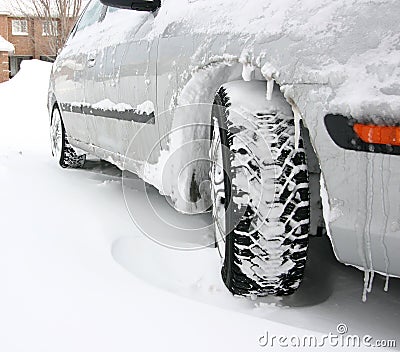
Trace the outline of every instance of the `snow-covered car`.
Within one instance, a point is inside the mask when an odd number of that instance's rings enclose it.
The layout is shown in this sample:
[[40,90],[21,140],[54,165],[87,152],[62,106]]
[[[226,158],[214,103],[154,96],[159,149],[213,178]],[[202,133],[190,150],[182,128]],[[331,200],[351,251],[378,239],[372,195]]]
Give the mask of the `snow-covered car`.
[[400,20],[400,2],[395,0],[315,1],[229,0],[92,0],[79,19],[53,67],[48,98],[53,154],[62,167],[81,167],[87,152],[135,173],[169,197],[177,210],[186,213],[197,213],[213,209],[216,245],[222,258],[222,278],[231,293],[244,296],[285,295],[293,293],[300,285],[305,267],[309,235],[329,234],[337,260],[365,270],[364,296],[370,288],[375,273],[391,276],[400,276],[400,187]]

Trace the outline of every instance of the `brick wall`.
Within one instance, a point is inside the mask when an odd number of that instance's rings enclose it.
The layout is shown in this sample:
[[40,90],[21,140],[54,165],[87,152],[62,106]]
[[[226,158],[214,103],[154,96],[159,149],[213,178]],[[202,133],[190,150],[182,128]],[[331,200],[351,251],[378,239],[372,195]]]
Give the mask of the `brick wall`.
[[28,29],[29,35],[12,35],[12,20],[17,20],[20,18],[12,17],[8,17],[8,41],[15,45],[15,55],[17,56],[21,55],[34,56],[35,58],[35,50],[33,41],[31,36],[34,35],[34,27],[32,21],[28,21]]
[[[7,81],[9,78],[9,56],[8,52],[0,52],[0,83]],[[8,15],[6,14],[0,14],[0,36],[1,36],[6,40],[8,40]]]
[[8,15],[4,14],[0,14],[0,34],[4,39],[8,40]]
[[[50,44],[54,39],[50,36],[43,36],[43,20],[39,18],[32,19],[28,20],[28,35],[12,35],[12,21],[20,18],[14,17],[8,17],[7,22],[8,22],[7,27],[8,27],[7,36],[3,37],[16,46],[15,47],[15,56],[32,56],[36,59],[40,59],[40,56],[55,55],[54,48],[52,51],[52,45]],[[1,27],[1,21],[0,24]]]
[[[14,75],[17,71],[20,63],[22,59],[31,58],[39,59],[43,56],[56,56],[55,49],[55,37],[43,35],[43,19],[37,18],[28,19],[28,35],[13,35],[12,30],[12,20],[22,20],[23,18],[13,16],[9,14],[0,13],[0,35],[14,45],[15,49],[15,53],[9,58],[0,61],[0,65],[4,66],[3,62],[9,61],[9,66],[6,70],[11,69]],[[74,23],[74,22],[71,18],[70,23],[71,29]],[[0,74],[3,78],[3,69],[0,68]]]
[[34,22],[34,31],[35,53],[35,58],[39,59],[41,55],[47,56],[48,55],[55,55],[56,53],[54,52],[55,44],[54,42],[55,38],[50,36],[43,36],[43,20],[39,19],[35,19]]
[[1,52],[0,50],[0,83],[4,82],[8,80],[9,80],[9,61],[8,52]]

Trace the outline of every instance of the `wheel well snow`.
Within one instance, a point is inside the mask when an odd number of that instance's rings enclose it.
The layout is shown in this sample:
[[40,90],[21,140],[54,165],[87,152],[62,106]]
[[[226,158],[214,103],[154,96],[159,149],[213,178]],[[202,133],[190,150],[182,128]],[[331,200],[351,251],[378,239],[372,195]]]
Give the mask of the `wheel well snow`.
[[[211,119],[211,111],[212,104],[217,93],[220,88],[227,85],[234,85],[239,88],[242,85],[251,84],[251,82],[247,82],[242,79],[241,65],[222,65],[211,65],[194,73],[192,77],[182,91],[179,99],[177,111],[174,115],[172,126],[172,130],[178,129],[182,126],[188,124],[187,114],[179,114],[179,105],[187,106],[192,104],[209,105],[210,109],[199,109],[199,112],[190,113],[191,119],[190,124],[210,125]],[[200,164],[190,163],[192,169],[187,171],[183,190],[186,199],[190,200],[191,205],[186,201],[181,202],[172,196],[174,202],[177,209],[187,213],[199,211],[196,202],[204,202],[205,198],[197,188],[200,185],[205,181],[209,181],[209,170],[203,170],[205,164]],[[321,225],[322,213],[320,205],[319,184],[319,163],[309,138],[308,130],[303,124],[299,124],[302,136],[306,140],[307,146],[306,151],[310,166],[314,174],[312,192],[317,194],[313,198],[317,199],[312,214],[316,219],[315,234],[317,231],[317,227]],[[170,141],[170,145],[190,145],[192,141],[201,138],[210,140],[211,130],[204,127],[202,130],[189,128],[188,133],[182,134],[172,134],[171,138],[178,138],[178,143]],[[180,161],[182,165],[188,165],[190,161],[189,158],[207,158],[209,151],[206,145],[202,143],[202,149],[198,149],[198,145],[189,152],[185,153]],[[286,101],[293,111],[294,102],[288,100],[281,91],[279,83],[275,81],[274,96]],[[262,77],[257,81],[266,83],[264,87],[265,92],[263,99],[267,100],[267,81]],[[170,192],[176,197],[177,190]],[[177,179],[173,177],[170,179]]]

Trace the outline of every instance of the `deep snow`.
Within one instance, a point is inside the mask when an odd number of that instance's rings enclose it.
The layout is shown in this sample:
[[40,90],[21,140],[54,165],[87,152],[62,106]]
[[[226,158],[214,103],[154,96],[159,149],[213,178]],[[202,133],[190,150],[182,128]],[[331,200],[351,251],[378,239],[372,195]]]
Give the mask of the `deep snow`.
[[[46,63],[24,61],[21,72],[11,81],[0,85],[0,192],[1,196],[0,237],[0,351],[12,352],[113,351],[259,351],[258,339],[267,329],[270,333],[293,335],[336,333],[338,323],[347,323],[350,333],[369,334],[376,338],[400,338],[400,281],[393,278],[388,294],[383,291],[384,280],[378,277],[366,303],[361,303],[362,273],[335,262],[327,238],[316,238],[311,241],[310,255],[304,283],[294,296],[282,299],[269,298],[253,301],[234,298],[225,290],[218,273],[219,258],[215,248],[188,251],[168,249],[159,245],[142,235],[130,218],[123,198],[121,172],[106,162],[90,159],[84,170],[61,170],[51,158],[46,107],[47,82],[50,66]],[[190,217],[176,213],[156,190],[134,176],[125,174],[124,191],[129,209],[158,231],[166,241],[182,241],[174,226],[165,226],[165,222],[187,226],[207,223],[208,218]],[[196,247],[200,238],[191,237],[182,246]],[[154,214],[145,197],[151,199],[162,219]]]

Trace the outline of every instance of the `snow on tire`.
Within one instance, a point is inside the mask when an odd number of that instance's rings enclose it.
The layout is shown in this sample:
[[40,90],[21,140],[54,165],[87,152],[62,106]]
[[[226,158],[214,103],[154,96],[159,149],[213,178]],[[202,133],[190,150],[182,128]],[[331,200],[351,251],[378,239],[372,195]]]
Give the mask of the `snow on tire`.
[[59,108],[56,105],[53,110],[50,129],[51,147],[53,157],[55,157],[60,166],[64,168],[79,168],[83,167],[86,159],[86,155],[79,155],[73,147],[69,144],[66,134],[65,129]]
[[[221,88],[215,98],[212,117],[213,130],[210,155],[213,160],[211,174],[214,222],[219,224],[216,228],[216,237],[223,261],[222,274],[225,285],[233,294],[243,296],[291,295],[300,285],[305,267],[310,217],[308,175],[305,152],[301,136],[297,150],[295,146],[295,128],[292,110],[279,91],[275,90],[271,102],[265,99],[266,82],[229,82]],[[218,179],[221,173],[223,167],[223,187]]]

